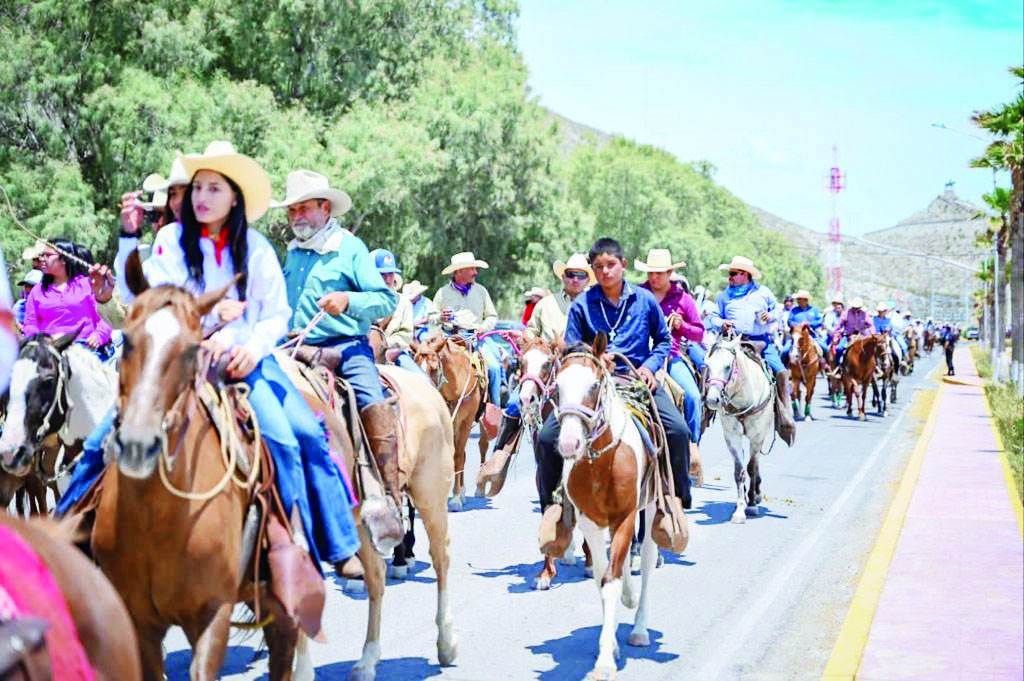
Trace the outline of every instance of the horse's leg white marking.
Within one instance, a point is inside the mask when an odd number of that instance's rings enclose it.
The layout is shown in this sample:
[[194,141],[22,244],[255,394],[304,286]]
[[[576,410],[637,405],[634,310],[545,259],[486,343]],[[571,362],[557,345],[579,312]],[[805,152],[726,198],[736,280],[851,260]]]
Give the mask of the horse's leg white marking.
[[315,681],[315,672],[308,646],[308,637],[300,631],[298,635],[295,654],[293,662],[293,677],[294,681]]
[[737,489],[737,498],[736,507],[731,519],[735,523],[743,523],[745,519],[745,514],[747,486],[746,458],[744,454],[745,443],[741,425],[735,417],[724,416],[722,420],[723,426],[723,431],[727,445],[734,460],[734,477]]
[[28,434],[25,429],[25,423],[27,408],[27,391],[30,383],[38,378],[38,367],[34,361],[27,359],[18,359],[13,364],[10,384],[8,410],[2,434],[0,438],[0,453],[13,452],[27,440]]
[[[595,670],[612,671],[616,670],[615,659],[615,624],[616,610],[621,593],[621,580],[612,580],[606,585],[602,584],[609,567],[606,545],[608,531],[599,527],[586,516],[580,515],[578,524],[591,550],[594,572],[594,581],[602,601],[602,626],[599,641],[599,651]],[[628,570],[628,566],[624,566],[624,570]]]
[[365,642],[361,658],[353,668],[349,675],[350,681],[373,681],[376,677],[376,667],[380,657],[380,645],[379,641],[368,641]]
[[644,539],[641,548],[641,583],[639,601],[633,628],[628,639],[628,643],[633,646],[646,646],[650,644],[650,639],[647,627],[647,612],[649,596],[649,581],[655,569],[657,560],[657,548],[652,537],[652,528],[655,511],[654,505],[650,503],[645,510]]

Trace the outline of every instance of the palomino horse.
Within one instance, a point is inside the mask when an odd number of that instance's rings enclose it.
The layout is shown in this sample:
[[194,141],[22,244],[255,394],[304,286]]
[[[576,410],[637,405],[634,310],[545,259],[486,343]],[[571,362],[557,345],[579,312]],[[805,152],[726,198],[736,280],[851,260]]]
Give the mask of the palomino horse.
[[[7,530],[20,538],[43,564],[55,583],[64,604],[51,602],[45,596],[47,591],[38,584],[39,575],[27,565],[11,565],[18,570],[19,583],[16,595],[20,600],[34,601],[37,606],[22,614],[45,618],[51,626],[46,638],[51,659],[74,660],[74,653],[68,646],[79,643],[99,681],[135,681],[142,678],[135,633],[131,620],[119,596],[101,572],[79,551],[72,546],[69,527],[44,520],[24,521],[0,514],[0,536]],[[70,625],[53,611],[61,609],[65,603],[70,619]],[[15,559],[16,553],[7,545],[1,561]],[[72,623],[75,631],[68,631]],[[0,591],[4,587],[0,578]],[[77,632],[77,643],[73,638]]]
[[[478,377],[478,370],[473,358],[474,354],[467,348],[465,339],[455,335],[447,336],[442,335],[414,345],[414,361],[423,368],[447,404],[454,433],[454,481],[448,510],[461,511],[465,502],[464,473],[466,458],[466,447],[472,427],[480,419],[487,396],[485,380]],[[490,440],[481,426],[478,444],[481,466],[485,461]],[[476,353],[480,368],[479,373],[485,374],[483,357]],[[485,490],[478,484],[477,495],[484,496]]]
[[[564,459],[562,481],[564,492],[578,512],[580,527],[588,544],[598,549],[593,552],[594,578],[601,597],[603,613],[598,656],[592,674],[593,679],[612,679],[616,672],[616,610],[619,599],[626,608],[638,608],[628,643],[633,646],[648,646],[650,641],[647,625],[649,579],[655,570],[657,551],[651,531],[655,510],[653,494],[645,505],[641,569],[641,588],[638,600],[634,591],[628,561],[648,458],[640,433],[616,388],[604,356],[608,337],[599,333],[592,348],[582,344],[573,345],[563,356],[556,379],[557,403],[555,407],[561,427],[558,448]],[[603,549],[610,533],[611,549],[607,558]]]
[[721,336],[707,353],[706,406],[720,413],[725,440],[734,460],[734,475],[737,488],[737,504],[731,519],[733,523],[744,523],[747,516],[758,516],[762,495],[759,459],[765,443],[774,431],[774,411],[772,406],[775,390],[760,364],[745,353],[740,336]]
[[852,339],[843,358],[842,376],[847,405],[847,416],[852,418],[854,405],[853,399],[856,395],[857,401],[858,418],[862,421],[866,420],[865,405],[868,387],[874,379],[877,359],[879,348],[884,346],[884,340],[881,336],[873,334],[868,336]]
[[[437,580],[437,608],[435,621],[438,627],[437,649],[439,662],[443,665],[451,664],[457,655],[457,638],[453,631],[448,591],[448,568],[449,564],[446,501],[453,477],[453,431],[447,405],[424,376],[392,366],[378,366],[379,370],[396,389],[396,396],[401,409],[399,467],[403,474],[404,487],[419,512],[428,536],[430,554]],[[382,602],[385,591],[385,564],[372,542],[364,517],[359,526],[361,545],[359,556],[363,565],[369,612],[366,637],[361,657],[352,670],[350,679],[373,680],[381,653],[380,632],[382,617]],[[334,449],[347,452],[350,479],[357,480],[359,474],[348,430],[342,415],[323,399],[325,387],[314,386],[287,357],[277,354],[282,367],[316,413],[323,415]]]
[[818,373],[822,368],[823,361],[817,345],[812,337],[807,322],[802,322],[791,330],[792,346],[789,355],[789,366],[792,379],[792,393],[794,416],[796,420],[800,420],[800,404],[803,400],[803,418],[813,420],[812,411],[812,401]]
[[113,406],[117,382],[114,370],[83,345],[76,343],[74,333],[54,338],[40,333],[24,340],[12,369],[6,424],[0,437],[0,461],[7,472],[23,480],[37,513],[46,512],[46,486],[50,487],[59,499],[56,481],[69,470],[82,443]]
[[[251,491],[242,466],[255,470],[258,459],[239,463],[249,453],[222,442],[206,411],[197,404],[197,357],[203,336],[201,320],[235,283],[195,299],[183,289],[166,285],[146,290],[144,281],[135,285],[136,299],[125,322],[125,351],[121,361],[119,402],[120,424],[109,449],[117,463],[107,468],[99,482],[100,490],[92,539],[95,560],[124,599],[138,635],[144,678],[157,681],[165,675],[161,643],[170,625],[181,625],[193,649],[191,679],[217,679],[225,653],[233,605],[256,597],[244,579],[250,560],[242,538]],[[275,598],[265,597],[258,599],[274,618],[264,629],[270,654],[269,669],[271,679],[290,679],[299,630],[280,609]],[[138,259],[130,258],[129,267],[137,267]]]

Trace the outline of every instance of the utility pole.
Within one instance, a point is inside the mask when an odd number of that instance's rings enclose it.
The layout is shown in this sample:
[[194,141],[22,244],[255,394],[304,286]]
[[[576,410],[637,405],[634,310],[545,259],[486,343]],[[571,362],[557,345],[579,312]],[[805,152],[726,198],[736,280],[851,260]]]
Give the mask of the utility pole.
[[833,164],[830,170],[829,189],[832,199],[832,216],[829,228],[829,236],[830,246],[828,259],[827,276],[832,295],[840,294],[842,289],[841,230],[837,207],[838,195],[845,188],[844,177],[838,165],[838,153],[837,146],[833,144]]

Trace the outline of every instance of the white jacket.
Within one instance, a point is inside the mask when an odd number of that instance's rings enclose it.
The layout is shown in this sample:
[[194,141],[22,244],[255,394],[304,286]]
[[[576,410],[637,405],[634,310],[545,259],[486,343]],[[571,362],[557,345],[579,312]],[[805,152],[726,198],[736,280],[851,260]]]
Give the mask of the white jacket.
[[[214,334],[213,339],[228,348],[240,345],[245,347],[259,360],[269,355],[279,340],[286,334],[292,313],[288,304],[283,274],[276,254],[267,239],[250,227],[247,231],[248,247],[248,277],[246,289],[247,305],[243,316]],[[160,229],[154,241],[151,254],[145,264],[145,273],[151,286],[169,284],[183,287],[196,295],[223,287],[235,277],[235,271],[229,248],[224,248],[221,263],[217,263],[213,241],[200,237],[199,243],[203,256],[203,270],[204,282],[202,286],[189,278],[184,253],[179,242],[182,230],[181,225],[175,223]],[[204,328],[212,328],[218,321],[217,316],[212,314],[203,319]],[[225,298],[238,299],[236,288],[232,285]]]

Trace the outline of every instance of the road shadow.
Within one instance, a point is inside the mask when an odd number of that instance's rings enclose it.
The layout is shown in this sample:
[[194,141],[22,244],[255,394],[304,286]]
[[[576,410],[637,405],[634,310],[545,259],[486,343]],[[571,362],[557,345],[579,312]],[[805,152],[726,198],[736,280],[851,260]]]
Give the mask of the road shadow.
[[[526,647],[535,655],[550,655],[556,665],[553,669],[545,671],[535,670],[539,681],[556,681],[585,678],[595,664],[598,652],[598,641],[600,633],[600,625],[576,629],[566,637],[551,639],[539,645]],[[679,658],[679,654],[660,652],[662,632],[649,628],[650,645],[642,648],[626,645],[633,624],[619,623],[616,633],[620,654],[616,661],[617,669],[621,671],[625,668],[627,661],[633,659],[646,659],[661,664],[669,663]]]
[[[227,675],[242,674],[251,670],[253,664],[268,655],[265,648],[254,649],[250,646],[229,645],[226,650],[224,662],[220,671],[220,675]],[[168,681],[189,681],[189,669],[192,659],[192,653],[190,649],[173,651],[165,656],[165,673]],[[257,632],[262,639],[262,632]]]
[[[540,572],[543,566],[543,561],[537,561],[532,563],[520,563],[491,570],[474,570],[474,575],[486,578],[510,578],[511,580],[506,586],[508,593],[529,593],[534,591],[533,586],[536,577]],[[576,565],[572,566],[557,564],[557,574],[550,587],[556,589],[559,585],[586,581],[591,579],[585,576],[582,558],[578,558]]]
[[[708,525],[727,524],[731,522],[731,518],[736,506],[735,502],[706,501],[695,512],[708,516],[704,519],[695,521],[699,525]],[[788,516],[772,512],[771,508],[762,503],[759,507],[760,511],[757,516],[747,516],[747,521],[755,521],[764,518],[788,519]]]
[[[424,679],[439,676],[442,672],[442,667],[437,664],[432,664],[424,657],[405,657],[379,660],[376,670],[376,681],[405,681],[411,679]],[[352,669],[358,660],[353,660],[320,666],[316,668],[316,681],[342,681],[347,680]]]
[[662,557],[665,565],[693,566],[697,564],[693,561],[687,560],[681,556],[670,551],[659,549],[660,554]]
[[492,498],[488,497],[467,496],[464,502],[462,511],[494,510],[492,503]]
[[[431,568],[431,563],[415,560],[409,564],[408,576],[400,580],[390,576],[390,561],[387,562],[388,575],[386,579],[386,588],[399,586],[407,582],[430,584],[436,583],[436,576],[422,574]],[[360,591],[352,591],[345,588],[347,580],[340,578],[332,570],[328,576],[338,592],[347,598],[358,601],[364,601],[369,597],[365,587]]]

